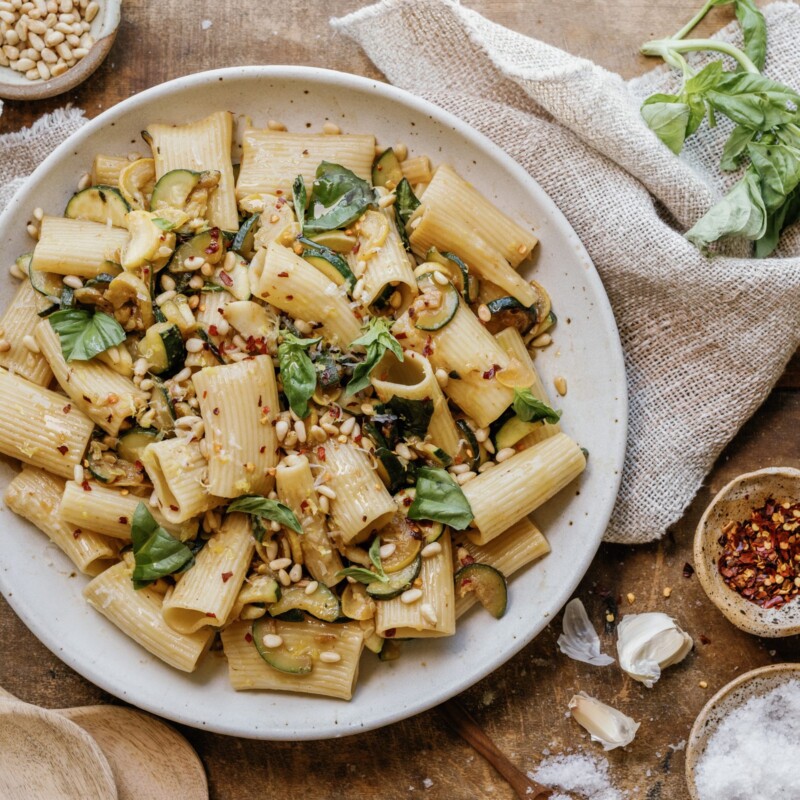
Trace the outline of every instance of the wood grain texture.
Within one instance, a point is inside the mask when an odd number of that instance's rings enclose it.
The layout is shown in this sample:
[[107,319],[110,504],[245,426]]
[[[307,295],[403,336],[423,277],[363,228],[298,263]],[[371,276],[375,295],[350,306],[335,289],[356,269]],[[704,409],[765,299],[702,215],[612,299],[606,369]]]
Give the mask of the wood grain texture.
[[[683,564],[690,560],[694,527],[712,495],[736,474],[769,465],[800,466],[796,444],[800,401],[800,360],[794,360],[776,391],[728,447],[682,519],[662,542],[640,547],[604,545],[578,592],[600,628],[609,596],[624,604],[623,611],[663,610],[675,616],[698,644],[693,652],[650,690],[611,667],[600,669],[577,663],[556,652],[560,618],[506,665],[460,697],[462,701],[496,743],[522,771],[530,770],[548,753],[574,748],[602,756],[602,752],[565,713],[570,696],[580,689],[613,704],[643,723],[628,751],[607,754],[616,787],[630,791],[629,800],[685,800],[682,745],[699,710],[715,690],[746,669],[800,657],[799,640],[762,641],[738,631],[710,606],[696,579],[682,577]],[[238,0],[233,15],[218,0],[126,0],[118,41],[91,83],[69,94],[36,104],[6,103],[0,130],[15,130],[70,100],[93,116],[134,93],[167,79],[204,69],[239,64],[278,63],[305,64],[380,77],[354,44],[329,32],[327,19],[361,7],[363,0],[285,0],[275,15],[259,0]],[[212,798],[247,800],[272,796],[325,798],[329,800],[363,797],[457,800],[486,797],[509,800],[515,795],[493,768],[450,731],[438,711],[432,711],[382,730],[335,741],[316,743],[263,743],[182,729],[206,765]],[[466,0],[464,4],[507,26],[589,58],[628,77],[648,69],[653,63],[637,54],[641,41],[677,30],[700,2],[627,0]],[[110,696],[77,676],[39,643],[2,600],[0,604],[0,683],[24,700],[52,707],[115,702]],[[707,34],[732,19],[730,8],[716,9],[698,31]],[[603,634],[604,651],[614,653],[614,636]],[[624,598],[629,591],[637,597],[630,607]],[[201,28],[203,19],[213,22],[208,31]],[[663,596],[665,586],[673,589],[668,599]]]

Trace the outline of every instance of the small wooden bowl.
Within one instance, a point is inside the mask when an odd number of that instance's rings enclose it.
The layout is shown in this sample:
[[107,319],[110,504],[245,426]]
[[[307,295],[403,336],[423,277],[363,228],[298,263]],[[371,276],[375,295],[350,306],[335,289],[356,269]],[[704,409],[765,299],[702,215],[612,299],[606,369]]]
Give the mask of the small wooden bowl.
[[746,599],[725,584],[717,566],[722,549],[718,542],[721,531],[727,522],[748,519],[752,509],[762,506],[770,496],[780,501],[800,502],[800,470],[789,468],[769,468],[738,476],[722,489],[711,502],[699,522],[694,539],[694,565],[699,580],[708,597],[730,622],[746,632],[763,637],[783,637],[800,633],[800,596],[779,608],[765,609]]
[[709,700],[699,714],[690,732],[686,750],[685,773],[688,791],[692,800],[700,800],[696,785],[696,770],[700,759],[705,752],[712,736],[726,716],[749,699],[766,694],[788,679],[800,677],[800,664],[785,663],[767,666],[750,671],[738,677],[726,685]]
[[95,41],[86,56],[75,65],[59,76],[45,81],[40,80],[30,81],[22,74],[8,67],[0,66],[0,99],[28,101],[46,99],[70,90],[88,78],[99,66],[105,58],[115,39],[121,16],[121,0],[99,0],[100,10],[92,21],[90,32]]

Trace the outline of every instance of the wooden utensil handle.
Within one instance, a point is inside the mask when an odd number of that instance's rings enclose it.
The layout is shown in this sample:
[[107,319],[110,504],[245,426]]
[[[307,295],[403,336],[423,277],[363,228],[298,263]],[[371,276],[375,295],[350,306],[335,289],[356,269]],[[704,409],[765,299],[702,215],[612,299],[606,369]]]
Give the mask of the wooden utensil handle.
[[519,797],[528,800],[546,800],[554,791],[529,778],[516,767],[511,762],[496,746],[470,715],[468,711],[454,698],[439,706],[450,727],[484,757],[508,782]]

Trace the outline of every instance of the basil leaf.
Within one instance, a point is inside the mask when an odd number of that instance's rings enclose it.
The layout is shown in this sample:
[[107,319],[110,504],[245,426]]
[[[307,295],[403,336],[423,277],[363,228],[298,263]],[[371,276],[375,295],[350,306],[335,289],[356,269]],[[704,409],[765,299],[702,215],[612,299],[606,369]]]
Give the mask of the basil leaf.
[[723,113],[736,123],[754,129],[764,131],[794,120],[797,108],[800,104],[800,95],[784,85],[760,75],[741,73],[726,73],[715,87],[706,92],[706,98],[712,107]]
[[316,178],[313,184],[309,208],[303,228],[304,233],[320,232],[345,227],[360,217],[368,207],[374,203],[374,191],[368,183],[343,166],[323,161],[316,170]]
[[302,231],[304,227],[307,201],[307,194],[304,180],[302,175],[297,175],[292,187],[293,195],[293,202],[295,213]]
[[716,86],[722,78],[724,74],[724,65],[721,59],[708,64],[699,72],[687,80],[684,85],[683,92],[688,95],[704,93]]
[[380,541],[380,536],[376,536],[368,551],[369,557],[378,574],[383,583],[383,581],[388,579],[382,566],[380,551],[381,544]]
[[742,178],[725,197],[715,205],[686,233],[685,237],[699,248],[704,249],[711,243],[727,235],[738,235],[753,240],[761,238],[767,230],[767,213],[761,193],[760,182],[755,170],[751,165]]
[[544,421],[551,424],[556,424],[559,420],[562,412],[554,410],[546,404],[534,397],[528,388],[514,388],[513,408],[518,417],[526,422]]
[[345,577],[351,577],[362,583],[367,584],[377,581],[384,583],[388,582],[389,578],[385,575],[380,575],[366,568],[358,566],[351,566],[338,571],[336,574],[336,578]]
[[406,229],[406,226],[412,214],[419,207],[420,202],[414,193],[408,180],[404,177],[397,186],[395,190],[395,202],[394,206],[398,232],[406,250],[410,252],[411,248],[410,243]]
[[755,254],[757,258],[763,258],[769,256],[777,246],[782,230],[798,221],[800,217],[800,189],[796,189],[793,193],[787,197],[783,205],[772,214],[769,218],[766,231],[762,237],[755,243]]
[[647,125],[675,155],[680,153],[686,137],[691,114],[691,108],[687,103],[679,102],[645,102],[641,108],[641,115]]
[[747,151],[753,165],[761,178],[762,194],[766,208],[770,212],[775,211],[784,204],[785,198],[800,184],[800,150],[787,145],[761,143],[752,143],[748,146]]
[[408,518],[414,520],[426,520],[437,521],[450,526],[457,530],[464,530],[474,517],[470,506],[460,487],[444,469],[424,467],[417,470],[416,495],[408,511]]
[[290,333],[284,332],[282,342],[278,348],[279,369],[284,391],[292,409],[299,417],[304,418],[309,414],[308,401],[313,395],[316,388],[317,374],[313,364],[306,352],[307,348],[319,342],[322,338],[308,339],[303,339],[296,337]]
[[131,526],[131,536],[135,565],[132,575],[134,589],[141,589],[156,580],[191,566],[195,557],[188,546],[175,538],[156,522],[144,503],[140,501],[134,513]]
[[298,533],[303,533],[303,529],[294,513],[285,505],[277,501],[257,495],[243,495],[232,501],[227,508],[228,512],[239,512],[274,521]]
[[102,312],[91,312],[81,309],[70,308],[56,312],[49,317],[50,324],[59,337],[64,358],[68,361],[77,360],[86,361],[114,346],[123,343],[126,337],[124,330],[114,317]]
[[720,168],[724,171],[734,171],[740,167],[742,158],[746,151],[748,146],[755,136],[757,132],[744,126],[738,125],[734,129],[725,143],[720,164]]
[[412,436],[425,437],[434,411],[434,401],[430,398],[418,400],[394,396],[387,403],[376,406],[376,410],[378,414],[388,413],[396,417],[400,425],[400,434],[404,439]]
[[733,1],[737,18],[742,28],[745,53],[759,70],[763,69],[766,56],[767,32],[765,20],[761,12],[752,0],[716,0],[712,5],[719,6],[728,5]]
[[370,385],[369,375],[384,356],[385,352],[389,349],[401,363],[404,359],[402,347],[389,330],[393,321],[382,317],[374,317],[366,324],[363,335],[351,342],[351,347],[357,345],[367,347],[366,359],[355,366],[351,380],[346,387],[345,398],[350,396]]

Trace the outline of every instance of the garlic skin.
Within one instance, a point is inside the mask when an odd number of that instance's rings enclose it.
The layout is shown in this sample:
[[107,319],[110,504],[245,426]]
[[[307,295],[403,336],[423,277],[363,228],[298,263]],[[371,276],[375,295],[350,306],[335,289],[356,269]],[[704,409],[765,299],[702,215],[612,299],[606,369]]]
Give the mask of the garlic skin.
[[693,639],[679,627],[675,620],[661,612],[646,612],[648,613],[625,615],[617,627],[618,636],[617,649],[620,666],[631,677],[643,683],[647,688],[651,688],[660,677],[662,670],[683,660],[693,646]]
[[614,663],[614,659],[608,655],[601,652],[601,646],[599,637],[591,623],[582,601],[576,598],[568,603],[565,609],[562,625],[562,634],[558,637],[557,644],[562,653],[575,660],[597,666],[604,666]]
[[606,751],[626,746],[632,742],[640,725],[631,718],[614,708],[609,706],[581,691],[570,700],[569,708],[574,719],[590,733],[592,740],[601,743]]

